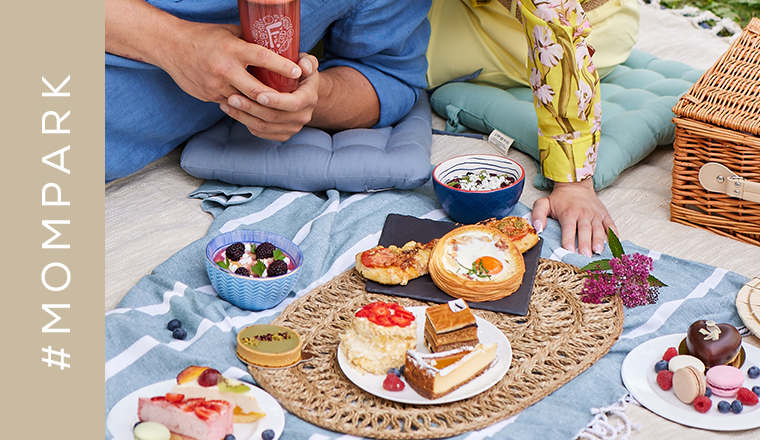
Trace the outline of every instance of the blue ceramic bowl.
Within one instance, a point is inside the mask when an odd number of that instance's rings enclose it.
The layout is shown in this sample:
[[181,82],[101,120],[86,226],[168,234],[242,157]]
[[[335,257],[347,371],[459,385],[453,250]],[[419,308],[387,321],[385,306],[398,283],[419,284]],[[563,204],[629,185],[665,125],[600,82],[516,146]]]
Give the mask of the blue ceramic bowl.
[[[294,288],[298,279],[303,261],[303,255],[298,246],[283,236],[265,231],[238,229],[220,235],[212,239],[206,247],[206,269],[211,282],[217,293],[225,300],[242,309],[251,310],[262,310],[274,307],[284,300]],[[285,275],[269,278],[260,278],[238,275],[225,270],[218,266],[213,259],[219,250],[236,242],[258,243],[269,242],[289,256],[295,265],[294,269]]]
[[[464,224],[472,224],[491,218],[502,218],[509,215],[518,201],[523,191],[525,172],[521,165],[512,159],[496,155],[479,154],[458,156],[442,162],[433,169],[433,180],[434,190],[440,204],[449,217],[456,222]],[[514,179],[514,183],[506,187],[487,191],[472,191],[457,189],[445,184],[453,179],[464,176],[467,172],[478,173],[485,170],[490,173],[507,174]]]

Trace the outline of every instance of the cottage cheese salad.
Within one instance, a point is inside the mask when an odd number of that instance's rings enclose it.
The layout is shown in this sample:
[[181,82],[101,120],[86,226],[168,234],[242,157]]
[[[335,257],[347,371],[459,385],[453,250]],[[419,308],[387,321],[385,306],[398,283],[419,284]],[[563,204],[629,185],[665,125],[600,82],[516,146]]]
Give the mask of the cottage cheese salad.
[[290,256],[269,242],[258,243],[236,242],[218,251],[213,260],[221,268],[238,275],[263,278],[283,275],[291,271],[296,267]]
[[489,191],[510,186],[516,182],[514,178],[507,174],[499,174],[483,170],[477,173],[469,172],[463,176],[454,178],[446,183],[446,185],[457,189],[471,191]]

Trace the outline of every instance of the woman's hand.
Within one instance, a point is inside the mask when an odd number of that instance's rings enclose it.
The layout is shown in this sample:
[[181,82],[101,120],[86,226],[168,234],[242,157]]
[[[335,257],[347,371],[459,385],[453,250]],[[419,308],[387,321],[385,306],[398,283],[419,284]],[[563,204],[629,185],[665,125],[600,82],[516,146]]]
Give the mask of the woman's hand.
[[616,227],[606,208],[594,191],[592,179],[588,178],[582,181],[573,183],[555,182],[553,191],[549,196],[536,200],[533,206],[532,219],[536,229],[541,230],[545,229],[547,216],[554,218],[559,221],[562,231],[562,247],[575,253],[576,235],[579,253],[588,257],[592,257],[592,251],[597,254],[603,251],[608,228],[612,228],[617,233]]

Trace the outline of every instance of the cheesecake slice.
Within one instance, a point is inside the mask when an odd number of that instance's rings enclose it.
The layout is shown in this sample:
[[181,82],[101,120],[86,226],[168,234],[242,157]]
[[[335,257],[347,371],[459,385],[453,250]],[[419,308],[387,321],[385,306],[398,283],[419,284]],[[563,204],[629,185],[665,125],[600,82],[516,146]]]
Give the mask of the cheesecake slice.
[[496,350],[497,343],[479,344],[473,347],[465,347],[438,353],[422,353],[409,349],[406,354],[404,377],[408,385],[422,396],[428,399],[437,399],[450,393],[481,375],[497,362]]
[[150,398],[143,397],[138,399],[138,417],[141,422],[157,422],[169,429],[172,435],[171,439],[194,440],[221,440],[228,434],[233,434],[233,412],[230,404],[222,400],[210,400],[198,398],[188,399],[180,394],[169,393],[164,396],[158,396]]
[[426,319],[424,333],[425,346],[432,352],[440,352],[466,346],[474,346],[479,342],[477,334],[477,321],[466,302],[460,299],[443,304],[429,307],[425,311]]
[[222,376],[217,370],[203,366],[189,366],[180,372],[176,377],[177,384],[173,387],[172,392],[183,395],[187,398],[201,398],[209,400],[223,400],[229,403],[233,409],[233,418],[235,423],[251,423],[264,417],[265,413],[258,403],[256,398],[251,392],[250,387],[243,382]]

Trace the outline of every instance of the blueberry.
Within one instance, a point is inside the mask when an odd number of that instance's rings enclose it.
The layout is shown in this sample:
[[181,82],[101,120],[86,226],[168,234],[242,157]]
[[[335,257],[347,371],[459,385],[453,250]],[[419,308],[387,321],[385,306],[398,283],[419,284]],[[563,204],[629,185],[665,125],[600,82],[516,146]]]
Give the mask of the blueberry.
[[402,375],[404,374],[405,366],[406,365],[402,365],[399,370],[400,374]]
[[736,414],[738,414],[742,412],[743,408],[743,404],[738,400],[734,400],[731,405],[731,411]]
[[222,439],[225,440],[236,440],[235,436],[232,434],[228,434]]
[[393,374],[399,377],[401,377],[401,373],[400,369],[396,368],[392,368],[388,370],[388,372]]
[[660,371],[667,370],[669,367],[669,362],[665,360],[660,360],[655,364],[654,368],[656,373],[659,373]]
[[704,395],[709,398],[712,396],[712,391],[710,387],[706,387]]
[[171,319],[167,324],[167,329],[171,331],[173,331],[176,329],[181,327],[181,321],[178,319]]
[[759,398],[760,396],[760,386],[753,386],[752,390]]
[[273,440],[275,435],[274,431],[270,429],[266,429],[268,430],[263,431],[261,435],[262,439],[263,440]]
[[180,327],[179,328],[175,328],[172,332],[173,339],[174,338],[179,340],[183,340],[186,338],[187,334],[186,330]]
[[760,377],[760,369],[756,366],[752,366],[752,367],[748,369],[747,374],[749,378],[754,379]]
[[719,402],[717,407],[719,412],[725,414],[731,411],[731,404],[727,401],[723,400]]

